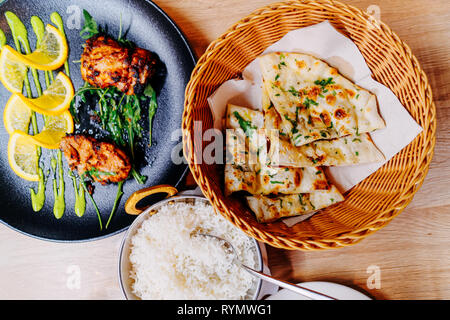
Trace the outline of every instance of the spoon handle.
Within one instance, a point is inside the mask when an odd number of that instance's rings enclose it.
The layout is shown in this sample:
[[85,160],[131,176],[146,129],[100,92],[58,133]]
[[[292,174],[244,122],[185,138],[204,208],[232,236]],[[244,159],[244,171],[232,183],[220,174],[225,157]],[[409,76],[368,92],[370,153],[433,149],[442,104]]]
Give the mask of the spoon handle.
[[316,291],[309,289],[280,280],[263,273],[255,270],[244,265],[241,265],[244,269],[253,275],[271,283],[275,284],[279,286],[297,293],[312,299],[317,300],[337,300],[337,299]]

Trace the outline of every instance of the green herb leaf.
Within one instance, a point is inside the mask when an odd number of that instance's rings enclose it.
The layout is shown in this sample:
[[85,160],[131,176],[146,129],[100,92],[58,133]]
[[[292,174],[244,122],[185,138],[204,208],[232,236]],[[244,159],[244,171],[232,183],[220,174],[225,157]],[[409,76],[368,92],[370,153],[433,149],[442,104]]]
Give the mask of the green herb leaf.
[[298,195],[299,199],[301,205],[304,206],[305,204],[303,201],[303,196],[304,195],[300,194]]
[[118,184],[118,187],[116,196],[114,204],[109,217],[105,226],[105,229],[107,229],[112,218],[120,202],[120,200],[123,194],[123,187],[124,181],[120,181]]
[[284,184],[284,182],[280,181],[270,181],[271,184]]
[[148,107],[149,127],[149,146],[151,146],[152,142],[152,121],[158,107],[156,96],[156,93],[152,86],[148,84],[144,91],[144,95],[150,98],[149,107]]
[[86,40],[100,33],[97,23],[89,13],[89,12],[84,9],[83,12],[85,23],[83,27],[80,32],[80,36],[84,39]]
[[314,82],[316,85],[319,85],[323,88],[321,89],[325,89],[326,86],[332,84],[336,83],[334,82],[332,77],[331,77],[327,79],[317,80]]
[[253,125],[252,125],[251,121],[248,121],[242,118],[242,116],[236,111],[234,111],[233,114],[237,119],[239,123],[240,126],[246,135],[249,136],[252,134],[252,131],[257,129],[257,127]]
[[319,104],[315,101],[306,97],[304,102],[303,103],[303,104],[307,109],[310,108],[311,105],[318,106]]
[[295,88],[291,86],[289,90],[287,91],[289,92],[293,95],[295,96],[299,96],[299,93]]

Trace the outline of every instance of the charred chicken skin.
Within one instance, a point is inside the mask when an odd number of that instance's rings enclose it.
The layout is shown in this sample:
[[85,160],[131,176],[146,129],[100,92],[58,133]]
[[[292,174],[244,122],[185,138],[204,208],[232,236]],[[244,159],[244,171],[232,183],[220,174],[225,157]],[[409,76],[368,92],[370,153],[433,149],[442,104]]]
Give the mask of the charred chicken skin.
[[138,94],[142,93],[148,80],[152,77],[155,72],[157,60],[155,55],[151,52],[147,50],[139,48],[129,48],[122,45],[117,41],[105,35],[98,35],[87,40],[81,59],[81,73],[83,79],[93,86],[101,88],[115,87],[125,94],[130,95]]
[[91,137],[80,135],[68,135],[61,140],[60,148],[64,153],[69,165],[72,170],[77,170],[80,176],[87,174],[95,181],[103,184],[119,182],[127,178],[131,169],[130,159],[126,154],[113,143],[104,142],[100,142]]

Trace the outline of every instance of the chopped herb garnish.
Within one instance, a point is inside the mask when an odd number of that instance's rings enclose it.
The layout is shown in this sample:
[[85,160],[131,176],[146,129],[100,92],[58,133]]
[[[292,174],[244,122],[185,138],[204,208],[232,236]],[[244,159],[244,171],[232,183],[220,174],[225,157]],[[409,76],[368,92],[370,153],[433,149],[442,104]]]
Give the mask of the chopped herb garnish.
[[356,156],[359,156],[359,152],[357,151],[355,152]]
[[94,177],[98,179],[101,179],[101,176],[113,176],[117,174],[116,172],[112,172],[102,171],[99,170],[95,167],[93,167],[93,168],[84,172],[84,174],[90,176],[90,177]]
[[355,138],[351,141],[354,142],[362,142],[361,139],[357,138]]
[[261,151],[262,151],[262,150],[264,146],[262,146],[258,148],[257,152],[257,156],[259,156]]
[[286,66],[286,63],[283,61],[278,64],[278,69],[281,69],[282,66]]
[[336,83],[334,82],[332,77],[331,77],[327,79],[317,80],[314,82],[316,85],[319,85],[323,88],[321,89],[325,89],[326,86],[332,84]]
[[295,90],[295,88],[291,86],[289,90],[287,91],[289,92],[293,95],[295,96],[299,96],[299,94],[297,90]]
[[303,198],[302,194],[300,194],[298,195],[299,199],[301,205],[303,206],[307,205],[303,202]]
[[276,75],[274,80],[276,81],[280,78],[280,74],[278,74]]
[[280,181],[270,181],[271,184],[284,184],[284,182]]
[[304,103],[303,101],[303,105],[307,108],[311,107],[309,106],[312,105],[318,106],[319,104],[315,101],[306,97]]
[[289,121],[289,123],[290,121],[293,127],[292,130],[292,134],[294,134],[298,132],[297,125],[296,121],[289,118],[288,115],[285,114],[285,119]]
[[316,172],[316,175],[318,175],[322,174],[322,171],[320,170]]
[[249,136],[252,134],[252,131],[257,129],[255,125],[254,127],[251,122],[244,119],[242,117],[237,111],[234,111],[233,114],[237,119],[239,123],[240,126],[246,135]]

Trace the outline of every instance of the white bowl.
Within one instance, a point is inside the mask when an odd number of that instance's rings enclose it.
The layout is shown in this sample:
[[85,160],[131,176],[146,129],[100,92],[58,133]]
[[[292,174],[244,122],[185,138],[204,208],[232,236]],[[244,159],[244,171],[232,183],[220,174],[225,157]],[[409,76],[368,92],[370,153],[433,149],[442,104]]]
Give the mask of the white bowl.
[[[145,220],[151,217],[150,211],[151,213],[157,212],[159,208],[169,202],[176,201],[181,201],[191,203],[199,201],[210,204],[208,200],[203,197],[191,195],[187,196],[180,195],[169,198],[156,203],[148,208],[134,220],[126,232],[122,241],[120,250],[118,271],[119,273],[119,280],[122,291],[127,300],[141,300],[132,291],[132,285],[133,281],[130,277],[131,264],[129,260],[130,252],[131,239],[143,222]],[[251,238],[254,243],[254,251],[257,257],[257,264],[255,269],[262,272],[263,266],[263,260],[259,245],[255,239]],[[255,278],[255,286],[251,291],[246,298],[248,300],[257,300],[261,288],[262,280]]]

